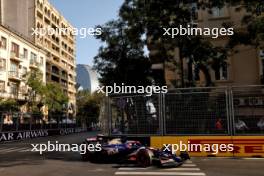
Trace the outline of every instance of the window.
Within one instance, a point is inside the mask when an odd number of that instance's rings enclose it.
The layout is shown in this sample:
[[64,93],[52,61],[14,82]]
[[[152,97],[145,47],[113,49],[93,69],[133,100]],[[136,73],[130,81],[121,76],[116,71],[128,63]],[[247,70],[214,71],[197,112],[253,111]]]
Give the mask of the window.
[[12,62],[11,61],[10,70],[12,72],[17,72],[18,70],[18,65],[16,63]]
[[31,56],[30,63],[33,64],[37,62],[37,55],[35,53],[31,52]]
[[0,71],[5,71],[6,69],[6,59],[1,58],[0,61]]
[[12,41],[11,52],[15,53],[15,56],[18,57],[19,57],[19,45],[13,42]]
[[40,65],[44,65],[44,58],[42,57],[40,57]]
[[191,6],[191,14],[192,20],[198,20],[198,10],[197,3],[192,3]]
[[5,81],[0,81],[0,92],[4,92],[5,90]]
[[18,85],[14,83],[11,83],[10,86],[10,93],[14,95],[17,95],[18,93]]
[[222,67],[221,65],[219,69],[215,70],[215,80],[227,80],[228,78],[228,67],[227,69],[228,66],[226,62],[224,63],[223,63]]
[[225,12],[224,8],[221,8],[216,7],[212,8],[212,17],[224,17],[225,16]]
[[28,50],[24,48],[23,53],[24,60],[25,59],[29,58],[28,57]]
[[194,69],[194,77],[195,81],[199,81],[200,79],[200,70],[198,66],[196,65]]
[[1,48],[6,49],[7,45],[7,39],[5,37],[1,37]]
[[22,74],[25,75],[27,74],[27,67],[23,67],[22,70]]
[[261,84],[264,84],[264,50],[260,50],[259,52],[260,64],[260,72],[261,80]]

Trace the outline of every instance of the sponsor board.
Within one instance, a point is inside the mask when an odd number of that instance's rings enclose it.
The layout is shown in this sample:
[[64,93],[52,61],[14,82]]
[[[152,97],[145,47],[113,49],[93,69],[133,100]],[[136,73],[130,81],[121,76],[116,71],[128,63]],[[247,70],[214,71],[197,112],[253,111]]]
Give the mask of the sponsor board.
[[60,129],[60,135],[66,135],[70,134],[83,132],[87,130],[86,129],[80,128],[68,128],[66,129]]
[[264,136],[154,136],[150,138],[150,143],[152,147],[156,147],[161,148],[165,144],[178,144],[181,142],[187,144],[203,144],[201,145],[209,144],[213,145],[214,144],[220,144],[218,145],[225,144],[233,144],[235,149],[231,152],[224,152],[220,151],[216,154],[213,154],[213,152],[207,152],[199,150],[195,151],[189,152],[190,156],[209,156],[230,157],[264,157]]
[[48,130],[35,130],[31,131],[24,131],[8,132],[4,132],[0,133],[0,142],[9,141],[18,140],[29,139],[33,138],[49,136]]
[[40,130],[22,131],[16,131],[4,132],[0,132],[0,142],[12,141],[19,140],[30,139],[34,138],[50,136],[57,135],[66,135],[70,134],[83,132],[87,130],[86,129],[80,128],[69,128],[65,129],[58,129]]

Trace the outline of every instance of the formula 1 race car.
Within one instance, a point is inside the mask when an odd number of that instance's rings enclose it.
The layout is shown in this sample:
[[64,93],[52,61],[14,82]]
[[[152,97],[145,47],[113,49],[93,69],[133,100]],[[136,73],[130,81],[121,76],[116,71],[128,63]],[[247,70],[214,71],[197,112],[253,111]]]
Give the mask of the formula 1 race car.
[[181,152],[181,155],[177,156],[169,151],[165,151],[161,149],[157,149],[149,147],[144,146],[138,141],[127,140],[125,137],[120,137],[109,139],[111,138],[101,135],[96,136],[98,137],[87,138],[84,143],[88,145],[91,144],[101,144],[101,151],[93,151],[95,152],[88,151],[84,154],[81,154],[83,160],[86,161],[94,162],[98,163],[103,162],[124,163],[134,163],[141,167],[147,167],[153,165],[161,167],[175,167],[179,166],[184,163],[184,161],[190,158],[187,152]]

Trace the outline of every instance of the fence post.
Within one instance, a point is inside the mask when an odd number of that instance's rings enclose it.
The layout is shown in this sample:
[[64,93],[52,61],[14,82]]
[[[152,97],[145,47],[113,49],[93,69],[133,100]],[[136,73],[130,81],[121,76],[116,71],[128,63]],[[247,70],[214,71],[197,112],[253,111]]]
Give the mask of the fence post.
[[30,116],[31,114],[30,120],[29,129],[31,132],[32,127],[32,123],[33,117],[31,112]]
[[107,103],[106,110],[107,121],[108,127],[108,135],[111,135],[112,133],[111,134],[112,130],[112,117],[111,106],[111,102],[110,97],[106,97],[106,105]]
[[229,98],[230,100],[229,90],[227,87],[225,90],[225,98],[226,112],[227,127],[228,134],[230,135],[231,133],[231,128],[230,124],[231,126],[230,121],[230,102]]
[[158,134],[164,136],[165,132],[165,128],[164,130],[165,124],[165,103],[164,98],[165,98],[164,94],[160,93],[159,96],[159,100],[158,98],[159,104],[159,124],[160,134]]
[[231,134],[229,135],[234,136],[235,134],[235,122],[234,107],[234,101],[233,97],[234,99],[233,95],[234,96],[233,92],[233,88],[231,86],[229,90],[230,100],[229,98],[230,106],[230,119],[229,117],[230,121],[230,124],[232,128],[231,129]]
[[3,114],[1,112],[0,121],[0,132],[2,132],[3,126]]
[[19,127],[19,123],[20,113],[17,114],[16,123],[16,131],[18,131]]

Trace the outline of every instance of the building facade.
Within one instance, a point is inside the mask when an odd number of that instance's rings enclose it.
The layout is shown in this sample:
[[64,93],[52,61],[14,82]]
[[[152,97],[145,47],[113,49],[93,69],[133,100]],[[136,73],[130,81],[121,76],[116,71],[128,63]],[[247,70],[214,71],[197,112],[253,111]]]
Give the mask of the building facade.
[[[218,86],[225,86],[258,85],[263,83],[263,51],[257,49],[253,46],[239,45],[235,47],[236,52],[227,58],[224,64],[218,69],[212,69],[210,65],[207,66],[208,68],[213,85]],[[240,11],[235,10],[236,7],[225,7],[220,9],[218,8],[213,8],[211,13],[206,8],[205,10],[201,9],[198,10],[195,4],[192,4],[192,7],[197,9],[196,10],[194,17],[193,22],[197,27],[202,28],[222,28],[224,24],[232,24],[235,31],[236,30],[243,30],[246,28],[241,25],[241,21],[246,14],[246,12],[242,10]],[[185,87],[189,81],[190,67],[188,67],[188,58],[183,59],[182,68],[184,69],[180,70],[179,52],[178,48],[175,48],[174,57],[176,63],[178,63],[177,68],[174,63],[166,61],[164,63],[164,59],[155,57],[155,46],[149,46],[150,50],[150,56],[153,63],[152,67],[155,74],[164,74],[166,84],[171,88],[181,87],[182,80],[181,74],[183,74],[183,82]],[[204,74],[201,70],[196,70],[195,66],[194,64],[191,71],[193,80],[196,86],[200,86],[202,87],[206,85],[206,78]],[[222,36],[220,34],[218,38],[211,38],[209,35],[208,38],[214,46],[225,46],[229,40],[228,36]]]
[[37,46],[43,49],[47,52],[46,67],[46,73],[45,77],[47,82],[55,82],[61,85],[65,94],[69,97],[69,105],[75,109],[76,99],[76,72],[75,39],[75,35],[59,35],[55,34],[51,35],[47,32],[46,35],[38,35],[34,33],[34,29],[46,29],[51,28],[55,30],[63,28],[63,29],[67,28],[71,31],[73,27],[49,2],[48,0],[1,0],[1,24],[7,27],[16,31],[16,32],[35,44]]
[[[46,80],[46,53],[44,50],[25,39],[21,36],[17,34],[2,26],[0,26],[0,97],[3,99],[14,99],[18,102],[23,102],[27,103],[27,96],[29,88],[26,84],[26,74],[30,71],[38,69],[43,75],[42,80],[45,84]],[[26,109],[21,109],[22,113],[26,111]]]
[[98,76],[95,70],[92,69],[89,65],[79,64],[77,66],[77,83],[79,88],[81,89],[90,91],[92,93],[98,90],[99,83],[98,78]]

